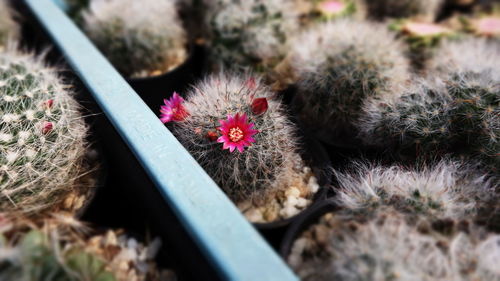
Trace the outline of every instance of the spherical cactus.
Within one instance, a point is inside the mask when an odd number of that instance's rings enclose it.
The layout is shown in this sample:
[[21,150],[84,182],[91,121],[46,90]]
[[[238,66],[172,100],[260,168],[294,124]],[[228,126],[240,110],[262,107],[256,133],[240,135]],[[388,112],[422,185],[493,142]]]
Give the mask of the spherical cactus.
[[186,57],[186,46],[187,40],[173,0],[164,0],[160,1],[152,0],[143,1],[101,0],[94,0],[90,2],[89,9],[83,13],[83,28],[90,38],[118,70],[124,75],[131,77],[142,77],[161,74],[174,68],[183,62]]
[[382,20],[388,18],[401,18],[414,17],[428,21],[434,21],[438,15],[445,1],[443,0],[421,0],[417,1],[413,0],[360,0],[360,8],[364,10],[368,17],[373,19]]
[[255,71],[263,72],[269,70],[283,58],[287,50],[286,44],[289,35],[297,30],[298,24],[298,18],[291,0],[248,0],[244,1],[234,0],[218,0],[216,1],[207,1],[208,13],[206,17],[211,30],[211,55],[217,68],[219,63],[225,68],[240,70],[251,68]]
[[18,26],[14,21],[12,17],[13,13],[11,9],[7,0],[0,0],[0,51],[6,45],[9,39],[13,38],[17,38],[18,34]]
[[360,107],[366,98],[379,95],[387,91],[395,85],[405,82],[409,75],[408,70],[409,64],[403,53],[401,42],[395,40],[393,34],[389,33],[384,26],[371,23],[348,20],[337,21],[318,25],[299,36],[292,43],[292,48],[287,58],[281,65],[283,80],[290,79],[282,83],[288,83],[296,81],[297,93],[293,104],[302,123],[315,134],[323,140],[331,143],[335,143],[354,134],[353,124],[359,116]]
[[[274,99],[267,87],[257,78],[221,74],[210,77],[196,85],[187,95],[186,101],[176,95],[162,107],[163,122],[173,121],[172,132],[207,172],[236,203],[250,202],[254,206],[263,206],[279,197],[284,199],[279,202],[284,209],[275,211],[294,214],[307,205],[311,195],[317,191],[317,186],[309,168],[306,167],[298,153],[298,140],[295,135],[294,126],[290,123],[280,102]],[[281,202],[288,200],[288,196],[294,197],[293,203]]]
[[27,213],[34,213],[44,209],[60,208],[66,196],[70,195],[81,201],[93,188],[86,181],[85,177],[90,171],[85,159],[87,127],[79,111],[79,107],[68,90],[68,86],[62,83],[58,76],[56,70],[45,66],[40,58],[18,53],[12,49],[0,53],[0,155],[0,211],[19,211]]
[[[500,117],[499,113],[500,91],[498,68],[499,51],[482,43],[459,43],[445,44],[442,51],[438,52],[434,63],[436,71],[432,72],[436,79],[419,80],[399,97],[384,97],[367,100],[363,110],[363,116],[360,120],[359,127],[365,142],[385,147],[391,143],[400,148],[415,152],[417,156],[434,157],[438,154],[453,152],[471,158],[478,158],[495,170],[500,167],[499,153],[500,149]],[[466,58],[475,58],[473,63]]]
[[364,280],[386,281],[391,280],[498,280],[500,276],[498,268],[498,256],[500,252],[500,235],[486,232],[480,228],[465,221],[443,220],[432,221],[422,217],[413,220],[393,210],[384,210],[371,215],[371,218],[357,218],[344,213],[330,213],[323,216],[318,223],[308,228],[294,243],[288,261],[292,267],[302,280],[343,280],[347,281]]
[[10,223],[11,229],[5,229],[6,223],[4,219],[0,233],[0,263],[3,267],[0,271],[0,280],[35,280],[82,281],[86,280],[115,281],[175,280],[175,278],[165,278],[169,272],[172,277],[172,272],[162,271],[157,269],[154,259],[162,243],[158,238],[148,245],[144,245],[133,238],[126,237],[122,230],[115,231],[111,230],[91,236],[87,234],[92,231],[81,223],[70,218],[63,218],[59,215],[57,219],[51,219],[40,225],[34,222],[18,223],[20,222]]
[[498,199],[500,191],[491,178],[480,172],[475,165],[467,164],[461,162],[441,161],[433,165],[409,169],[398,166],[385,167],[363,163],[354,163],[349,172],[335,172],[338,184],[336,203],[343,208],[351,210],[364,210],[369,212],[381,206],[391,206],[400,212],[415,215],[424,215],[431,218],[475,219],[482,215],[482,209],[492,201]]

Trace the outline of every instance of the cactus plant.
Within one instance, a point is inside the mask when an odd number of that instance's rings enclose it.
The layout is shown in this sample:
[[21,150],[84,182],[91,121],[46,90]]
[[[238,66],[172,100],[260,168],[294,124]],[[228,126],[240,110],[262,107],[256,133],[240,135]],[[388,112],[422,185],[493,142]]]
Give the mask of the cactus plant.
[[[287,118],[284,109],[278,100],[274,99],[272,94],[259,78],[237,76],[232,74],[219,74],[211,76],[194,86],[188,94],[185,102],[176,94],[162,109],[164,122],[173,121],[172,132],[221,188],[237,203],[250,202],[257,205],[266,203],[278,193],[288,197],[290,188],[299,190],[299,194],[313,195],[311,186],[315,186],[313,178],[308,171],[298,153],[298,142],[294,127]],[[291,207],[303,208],[306,206],[299,201]],[[171,118],[169,113],[175,113]]]
[[273,0],[269,1],[257,0],[218,0],[216,1],[207,1],[207,24],[210,28],[211,54],[217,68],[219,64],[226,68],[239,70],[251,68],[255,71],[265,72],[271,69],[283,58],[287,50],[287,42],[289,35],[298,29],[298,18],[293,5],[293,0]]
[[297,81],[297,91],[294,106],[302,123],[324,141],[333,143],[338,142],[340,134],[344,140],[353,134],[353,123],[357,120],[363,100],[369,97],[380,95],[396,85],[405,82],[409,75],[408,70],[409,64],[402,51],[402,43],[394,39],[394,35],[388,32],[385,26],[371,23],[348,20],[339,20],[318,25],[300,35],[292,43],[292,48],[287,58],[280,66],[282,84]]
[[[492,202],[499,199],[500,185],[487,175],[479,172],[478,166],[455,161],[443,160],[433,165],[410,169],[395,165],[388,167],[367,164],[362,162],[356,162],[349,168],[350,172],[335,172],[338,184],[337,194],[335,201],[339,206],[353,211],[358,210],[371,211],[382,206],[390,206],[402,213],[425,215],[430,218],[443,218],[481,220],[483,215],[483,209]],[[500,215],[498,211],[496,216]]]
[[83,28],[89,37],[120,72],[129,77],[143,77],[160,74],[166,72],[182,63],[186,57],[186,49],[187,39],[176,10],[175,1],[171,0],[124,1],[120,0],[94,0],[90,2],[88,10],[83,13]]
[[[395,146],[424,157],[434,156],[451,152],[471,158],[477,158],[496,171],[500,166],[499,152],[500,118],[499,112],[500,92],[498,70],[499,54],[493,45],[484,45],[487,43],[473,43],[469,42],[444,44],[442,51],[436,55],[434,75],[439,78],[433,79],[420,79],[399,97],[386,97],[370,99],[364,106],[363,115],[359,123],[361,134],[367,143],[380,145],[385,147],[391,143]],[[474,58],[474,62],[468,61],[467,58]]]
[[68,281],[81,281],[94,280],[98,281],[161,280],[173,280],[159,277],[167,277],[167,272],[159,272],[153,260],[161,244],[158,239],[146,246],[127,236],[120,231],[109,230],[105,233],[88,236],[89,229],[80,222],[58,215],[59,218],[46,220],[43,224],[32,222],[13,223],[13,229],[0,232],[0,250],[2,254],[0,258],[0,280],[45,280]]
[[79,111],[79,107],[65,84],[61,81],[55,69],[44,66],[41,57],[36,57],[9,49],[0,53],[0,112],[1,116],[0,127],[0,198],[0,211],[16,210],[26,213],[34,213],[45,209],[62,208],[66,196],[72,196],[80,201],[93,190],[92,179],[85,183],[83,179],[90,171],[85,159],[87,127]]
[[0,0],[0,50],[5,47],[9,39],[18,37],[18,25],[14,22],[12,9],[10,8],[7,0]]
[[446,219],[434,221],[421,217],[410,220],[406,215],[390,210],[380,210],[367,219],[361,219],[341,213],[330,213],[322,217],[319,222],[308,229],[295,241],[288,259],[290,264],[302,280],[416,280],[499,280],[498,259],[500,252],[500,235],[487,232],[465,221],[458,221]]
[[435,20],[444,3],[444,0],[421,0],[417,1],[413,0],[360,0],[360,9],[365,10],[366,15],[370,18],[381,20],[388,18],[403,18],[412,17],[431,22]]

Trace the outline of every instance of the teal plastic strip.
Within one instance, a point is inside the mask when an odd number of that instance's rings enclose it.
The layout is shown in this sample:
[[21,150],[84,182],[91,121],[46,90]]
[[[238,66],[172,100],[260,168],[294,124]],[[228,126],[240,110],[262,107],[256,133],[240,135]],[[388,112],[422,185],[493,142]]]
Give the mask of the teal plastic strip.
[[119,74],[54,2],[50,0],[25,0],[28,5],[62,51],[74,70],[84,83],[141,163],[192,237],[225,280],[268,280],[285,281],[298,279],[281,259],[246,220],[234,205],[153,113]]

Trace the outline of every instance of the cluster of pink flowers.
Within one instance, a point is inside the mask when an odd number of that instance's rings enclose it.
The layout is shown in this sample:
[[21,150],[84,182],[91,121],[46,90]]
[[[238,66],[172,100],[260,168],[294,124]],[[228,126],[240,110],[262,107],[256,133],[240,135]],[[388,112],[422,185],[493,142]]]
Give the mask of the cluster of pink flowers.
[[[241,154],[245,148],[251,146],[256,140],[252,137],[259,132],[254,129],[255,124],[248,121],[248,116],[244,113],[237,113],[234,115],[227,115],[227,119],[223,120],[219,120],[220,126],[213,131],[210,131],[204,136],[211,141],[216,141],[223,144],[222,148],[227,149],[231,152],[238,150]],[[175,121],[176,122],[182,121],[189,116],[189,113],[183,105],[184,99],[175,92],[174,92],[172,98],[164,100],[164,104],[160,109],[160,120],[164,123]],[[252,101],[251,108],[253,115],[260,115],[266,112],[268,108],[267,98],[257,98]]]

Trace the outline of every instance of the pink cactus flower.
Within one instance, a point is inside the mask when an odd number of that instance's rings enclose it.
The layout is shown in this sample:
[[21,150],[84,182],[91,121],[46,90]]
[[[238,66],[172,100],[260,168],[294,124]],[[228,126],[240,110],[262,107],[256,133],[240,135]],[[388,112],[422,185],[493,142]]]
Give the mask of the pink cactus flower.
[[346,7],[345,3],[341,2],[343,1],[338,1],[333,0],[329,1],[324,1],[319,4],[319,8],[318,8],[321,13],[327,16],[333,16],[341,13]]
[[494,17],[486,17],[481,19],[476,22],[476,32],[481,35],[489,36],[493,36],[500,35],[500,18]]
[[163,123],[174,121],[181,121],[185,119],[189,114],[183,105],[184,99],[175,92],[174,92],[172,97],[169,100],[165,99],[164,101],[165,105],[161,106],[160,111],[161,112],[160,119]]
[[223,149],[229,149],[232,153],[236,148],[241,154],[244,150],[244,148],[249,146],[256,140],[252,137],[259,132],[253,129],[254,125],[253,123],[248,123],[247,117],[246,113],[241,115],[239,113],[234,116],[228,115],[226,120],[221,120],[219,121],[221,125],[218,129],[223,135],[217,139],[217,142],[223,143]]
[[50,100],[45,101],[45,105],[47,109],[48,109],[52,108],[54,101],[53,99],[48,99]]
[[406,33],[410,35],[419,36],[434,36],[439,35],[446,34],[450,32],[450,30],[445,27],[442,26],[437,24],[426,23],[410,22],[409,22],[404,25],[403,30]]

